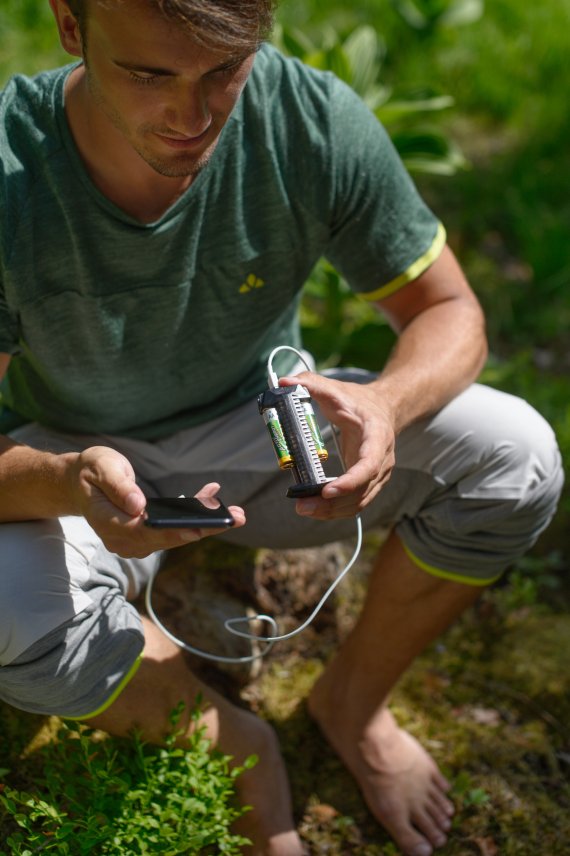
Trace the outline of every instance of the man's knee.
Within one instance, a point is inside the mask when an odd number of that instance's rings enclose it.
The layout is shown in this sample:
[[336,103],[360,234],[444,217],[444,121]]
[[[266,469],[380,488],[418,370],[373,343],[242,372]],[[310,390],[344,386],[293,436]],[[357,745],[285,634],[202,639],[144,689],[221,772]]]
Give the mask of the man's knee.
[[454,402],[445,416],[453,425],[445,437],[440,430],[438,455],[434,458],[431,476],[438,485],[414,519],[404,519],[398,526],[401,537],[411,553],[427,566],[466,580],[471,577],[480,582],[491,581],[532,547],[555,513],[564,479],[561,457],[552,429],[539,413],[520,399],[480,387],[463,401]]
[[109,591],[105,586],[91,589],[92,605],[38,640],[9,664],[0,668],[0,699],[13,706],[27,712],[73,718],[83,718],[95,715],[110,704],[135,672],[144,643],[142,626],[138,612],[117,592]]
[[493,502],[507,501],[510,516],[518,518],[532,515],[538,525],[546,525],[555,511],[564,479],[561,458],[553,430],[543,417],[523,399],[477,385],[458,398],[459,405],[452,418],[456,418],[457,411],[463,411],[457,420],[454,441],[442,454],[442,467],[457,467],[455,477],[447,482],[455,484],[458,497],[469,500],[483,500],[488,497]]
[[524,400],[509,397],[508,408],[508,419],[497,425],[497,439],[488,463],[483,466],[484,476],[479,485],[479,496],[485,491],[493,492],[498,500],[504,499],[507,504],[506,516],[509,523],[519,530],[527,527],[532,536],[529,542],[533,543],[540,532],[548,525],[556,510],[564,481],[562,459],[553,430],[543,417]]

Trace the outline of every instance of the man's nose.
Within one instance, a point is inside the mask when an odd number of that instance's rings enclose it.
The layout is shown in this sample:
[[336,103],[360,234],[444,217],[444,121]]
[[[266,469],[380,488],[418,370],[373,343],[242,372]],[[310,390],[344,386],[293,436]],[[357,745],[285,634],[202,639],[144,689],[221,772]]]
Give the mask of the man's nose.
[[175,131],[186,137],[196,137],[205,132],[211,123],[211,116],[205,91],[201,83],[185,83],[180,85],[176,95],[176,99],[168,106],[167,117],[169,126]]

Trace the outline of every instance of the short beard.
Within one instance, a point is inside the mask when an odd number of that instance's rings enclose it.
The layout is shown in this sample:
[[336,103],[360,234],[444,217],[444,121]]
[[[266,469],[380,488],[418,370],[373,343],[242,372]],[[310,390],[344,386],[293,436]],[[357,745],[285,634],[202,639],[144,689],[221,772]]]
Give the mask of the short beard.
[[189,163],[181,156],[178,161],[165,161],[142,150],[131,142],[135,151],[145,162],[149,166],[156,172],[162,176],[172,178],[195,177],[208,165],[212,154],[212,150],[207,150],[198,158]]
[[[120,133],[142,160],[156,172],[164,177],[175,178],[194,177],[205,168],[209,161],[217,142],[211,144],[206,151],[196,158],[190,158],[180,155],[178,159],[166,160],[146,150],[137,138],[132,139],[119,113],[109,107],[95,83],[90,72],[87,56],[84,52],[84,62],[87,86],[94,103],[103,113],[116,130]],[[144,126],[138,130],[143,134],[148,130],[151,134],[157,130],[151,126]]]

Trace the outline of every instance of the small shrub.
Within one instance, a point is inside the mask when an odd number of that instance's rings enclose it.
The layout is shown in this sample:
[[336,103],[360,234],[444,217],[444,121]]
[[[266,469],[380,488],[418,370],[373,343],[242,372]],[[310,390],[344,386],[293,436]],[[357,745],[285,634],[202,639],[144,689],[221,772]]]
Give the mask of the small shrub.
[[163,747],[149,746],[135,734],[132,740],[95,739],[87,727],[63,724],[57,739],[42,749],[43,776],[32,794],[4,785],[0,798],[12,829],[5,840],[8,849],[1,852],[22,856],[51,850],[62,856],[79,856],[93,852],[115,856],[130,854],[238,854],[247,840],[230,832],[230,825],[247,810],[234,804],[235,779],[257,759],[250,757],[242,767],[230,767],[230,758],[212,749],[199,724],[200,713],[197,707],[192,716],[196,728],[183,749],[180,745],[181,732],[177,728],[183,709],[182,704],[171,714],[172,729]]

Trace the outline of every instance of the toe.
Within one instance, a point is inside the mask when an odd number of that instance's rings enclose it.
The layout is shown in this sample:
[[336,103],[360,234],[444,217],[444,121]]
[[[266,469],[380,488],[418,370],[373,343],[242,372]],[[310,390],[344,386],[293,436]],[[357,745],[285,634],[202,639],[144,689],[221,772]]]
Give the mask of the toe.
[[455,809],[453,803],[443,795],[438,788],[433,788],[430,792],[430,797],[432,801],[439,809],[443,814],[450,818],[455,813]]
[[413,819],[414,826],[423,834],[432,847],[441,847],[446,843],[447,837],[444,830],[436,817],[430,811],[430,807],[426,805],[426,808],[416,813]]
[[433,852],[433,847],[424,835],[421,834],[419,826],[416,828],[408,822],[406,818],[401,816],[394,817],[391,823],[386,823],[385,826],[396,842],[405,856],[430,856]]
[[443,793],[447,793],[451,789],[451,785],[447,779],[446,779],[436,766],[434,773],[434,780],[435,784]]
[[431,856],[433,853],[433,846],[422,836],[413,833],[408,836],[409,839],[408,843],[399,842],[399,845],[406,856]]
[[437,793],[431,793],[428,798],[426,805],[427,810],[439,828],[446,832],[450,829],[452,822],[452,816],[454,812],[452,805]]
[[419,844],[410,851],[403,851],[410,856],[430,856],[433,852],[433,848],[426,842],[424,842]]

